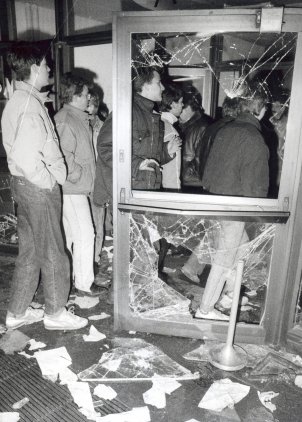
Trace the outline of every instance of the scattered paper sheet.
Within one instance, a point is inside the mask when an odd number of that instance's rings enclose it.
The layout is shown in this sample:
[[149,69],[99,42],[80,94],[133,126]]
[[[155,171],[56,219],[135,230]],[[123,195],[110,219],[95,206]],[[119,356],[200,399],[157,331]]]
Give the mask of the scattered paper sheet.
[[145,403],[156,407],[160,410],[166,406],[166,394],[170,394],[182,385],[174,380],[166,380],[156,375],[152,378],[153,382],[153,386],[143,394],[143,398]]
[[117,395],[116,391],[111,387],[103,384],[98,384],[95,388],[93,394],[97,396],[102,399],[109,400],[110,400],[114,399]]
[[0,340],[0,349],[2,349],[3,350],[5,354],[12,354],[17,351],[22,351],[26,346],[29,340],[29,337],[17,330],[8,330],[2,337]]
[[99,417],[96,422],[149,422],[151,421],[150,414],[149,410],[147,406],[144,407],[134,408],[130,411],[114,414],[107,415],[103,417]]
[[0,413],[0,422],[16,422],[20,420],[20,417],[18,412],[2,412],[4,413]]
[[99,302],[99,297],[80,296],[76,296],[74,300],[69,302],[77,305],[82,309],[87,309],[95,307]]
[[12,406],[13,409],[16,410],[20,409],[29,402],[29,399],[30,398],[26,397],[21,400],[17,402],[15,402]]
[[23,355],[24,356],[28,359],[34,358],[34,356],[32,355],[27,354],[25,351],[21,351],[23,352],[18,352],[19,355]]
[[278,396],[279,394],[272,391],[265,392],[261,392],[257,391],[257,392],[259,399],[264,406],[269,410],[272,412],[276,410],[276,407],[271,401],[273,398]]
[[295,378],[295,382],[294,380],[295,385],[301,388],[302,388],[302,375],[297,375]]
[[106,335],[100,332],[92,325],[90,326],[89,335],[84,334],[83,337],[84,341],[89,342],[96,342],[102,340],[106,338]]
[[231,408],[248,394],[250,390],[250,387],[239,383],[233,383],[230,379],[226,378],[214,382],[208,390],[200,402],[198,407],[210,410],[219,411],[223,410],[227,406]]
[[111,315],[108,314],[104,312],[101,312],[101,314],[89,316],[88,317],[89,320],[100,320],[105,319],[110,317]]
[[67,367],[62,369],[61,369],[59,373],[60,380],[60,384],[63,385],[73,382],[76,382],[78,379],[77,375],[68,368]]
[[42,342],[37,341],[34,339],[30,339],[29,341],[30,345],[29,350],[35,350],[46,347],[46,344]]
[[45,351],[41,351],[35,352],[34,356],[37,360],[41,370],[43,377],[54,382],[58,379],[57,378],[61,371],[64,371],[64,369],[71,365],[72,361],[70,356],[67,351],[65,347],[59,347],[61,348],[52,349]]
[[96,421],[99,414],[95,412],[89,385],[87,382],[72,382],[67,385],[75,403],[76,403],[79,408],[79,411],[83,414],[88,418]]

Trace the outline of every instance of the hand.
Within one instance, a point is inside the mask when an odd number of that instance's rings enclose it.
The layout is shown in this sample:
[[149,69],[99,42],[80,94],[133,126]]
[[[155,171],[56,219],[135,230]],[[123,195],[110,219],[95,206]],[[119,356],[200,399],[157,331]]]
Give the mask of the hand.
[[149,171],[153,171],[154,173],[156,165],[157,166],[160,167],[159,163],[154,159],[146,159],[142,161],[139,167],[139,170]]
[[181,149],[182,141],[180,137],[179,136],[175,136],[172,140],[168,142],[168,146],[167,147],[169,155],[172,156],[178,151]]

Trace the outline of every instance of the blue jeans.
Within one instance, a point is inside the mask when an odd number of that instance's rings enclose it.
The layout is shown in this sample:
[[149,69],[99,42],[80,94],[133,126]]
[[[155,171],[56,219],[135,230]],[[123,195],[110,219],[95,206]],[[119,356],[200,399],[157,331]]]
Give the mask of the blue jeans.
[[70,265],[64,247],[61,224],[62,201],[59,186],[55,185],[53,189],[42,189],[21,177],[12,176],[12,190],[14,199],[17,204],[19,251],[15,266],[11,291],[11,297],[8,310],[14,314],[23,314],[31,302],[39,283],[40,271],[45,301],[45,312],[53,315],[66,305],[70,288]]

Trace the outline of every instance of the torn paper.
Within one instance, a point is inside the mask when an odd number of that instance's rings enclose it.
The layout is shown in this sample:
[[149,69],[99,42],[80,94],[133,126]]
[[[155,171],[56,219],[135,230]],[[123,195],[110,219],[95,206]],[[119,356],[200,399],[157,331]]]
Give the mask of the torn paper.
[[0,413],[0,422],[16,422],[20,420],[20,417],[18,412],[2,412],[4,413]]
[[279,395],[279,393],[276,393],[272,391],[265,392],[261,392],[257,391],[257,392],[259,399],[264,406],[269,410],[272,412],[276,410],[276,406],[272,403],[271,404],[271,400]]
[[86,296],[80,297],[82,296],[76,296],[76,298],[72,301],[69,302],[77,305],[82,309],[87,309],[95,307],[99,302],[99,297],[92,297]]
[[80,412],[90,419],[95,420],[96,422],[98,414],[94,409],[93,402],[89,386],[89,384],[85,382],[72,382],[67,385],[75,403],[76,403],[79,408]]
[[298,375],[295,377],[295,381],[294,382],[297,387],[302,388],[302,375]]
[[214,382],[208,390],[200,402],[198,407],[210,410],[216,411],[220,411],[227,407],[233,408],[234,404],[235,404],[242,400],[250,391],[250,387],[239,383],[233,383],[230,379],[226,378]]
[[70,356],[67,351],[65,347],[58,348],[45,351],[41,351],[35,352],[34,357],[36,358],[42,373],[43,378],[49,379],[54,382],[56,381],[61,371],[64,371],[64,369],[71,365],[72,361]]
[[67,368],[62,368],[59,372],[60,384],[63,385],[68,384],[72,382],[76,382],[78,379],[77,375],[68,368],[66,367]]
[[134,408],[130,411],[107,415],[103,417],[98,418],[96,422],[150,422],[151,420],[150,414],[149,410],[147,406],[143,407]]
[[103,384],[98,384],[94,389],[94,390],[93,394],[97,396],[102,399],[109,400],[113,400],[117,395],[117,394],[113,388],[109,386],[107,386]]
[[110,315],[104,312],[101,312],[101,314],[89,316],[88,317],[89,320],[100,320],[105,319],[110,317]]
[[37,341],[34,339],[30,339],[29,342],[30,345],[29,350],[35,350],[46,347],[46,344],[42,342]]
[[84,334],[83,337],[84,341],[89,342],[97,342],[106,338],[106,335],[100,332],[92,325],[90,326],[89,335]]
[[152,379],[153,383],[152,387],[143,394],[143,398],[145,403],[156,407],[160,410],[166,406],[166,394],[170,394],[181,386],[181,384],[174,380],[165,380],[164,378],[160,377],[156,374]]
[[20,409],[29,402],[29,399],[30,398],[26,397],[21,400],[17,402],[15,402],[12,406],[13,409],[16,410]]

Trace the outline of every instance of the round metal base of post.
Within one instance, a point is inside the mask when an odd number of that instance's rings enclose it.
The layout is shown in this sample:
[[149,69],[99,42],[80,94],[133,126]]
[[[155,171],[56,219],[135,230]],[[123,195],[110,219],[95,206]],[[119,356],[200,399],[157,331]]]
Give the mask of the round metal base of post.
[[216,367],[223,370],[228,371],[236,371],[241,369],[246,366],[247,360],[247,354],[245,350],[239,346],[235,345],[232,346],[220,345],[215,347],[210,350],[210,362]]

